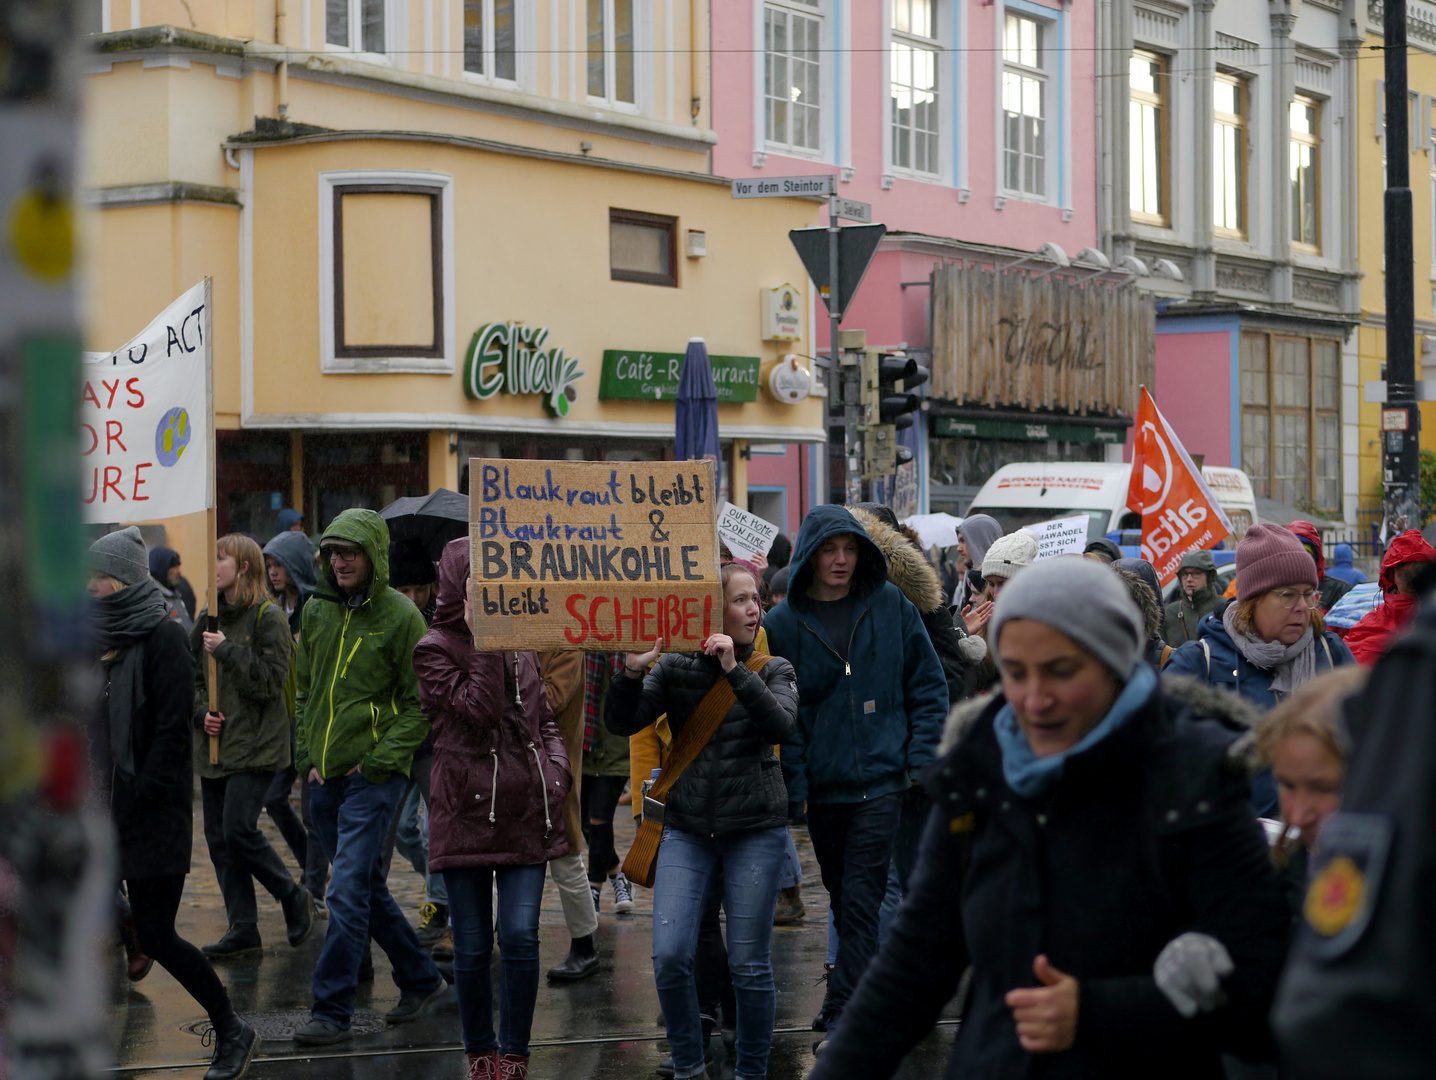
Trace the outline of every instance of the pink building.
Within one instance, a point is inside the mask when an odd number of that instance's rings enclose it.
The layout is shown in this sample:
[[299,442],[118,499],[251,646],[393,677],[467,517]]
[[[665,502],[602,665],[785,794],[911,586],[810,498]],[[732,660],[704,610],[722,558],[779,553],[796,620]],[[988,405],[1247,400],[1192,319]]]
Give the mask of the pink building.
[[[836,173],[841,196],[867,203],[889,230],[842,325],[866,330],[868,343],[926,351],[930,345],[929,275],[935,265],[959,260],[999,269],[1026,257],[1029,266],[1065,274],[1037,251],[1053,244],[1070,258],[1099,243],[1095,5],[1048,0],[754,0],[712,7],[712,83],[716,174],[731,178]],[[989,446],[946,446],[984,442],[984,437],[941,437],[930,422],[912,429],[921,505],[949,506],[970,496],[993,463],[1089,454],[1042,440],[1010,439],[1011,424],[990,430]],[[797,446],[751,459],[750,490],[789,487],[801,473],[809,490],[823,490],[822,461],[799,461]],[[806,289],[818,341],[827,348],[827,313],[806,282],[794,283]],[[959,415],[962,403],[934,403],[933,413]],[[787,506],[790,529],[805,507]]]

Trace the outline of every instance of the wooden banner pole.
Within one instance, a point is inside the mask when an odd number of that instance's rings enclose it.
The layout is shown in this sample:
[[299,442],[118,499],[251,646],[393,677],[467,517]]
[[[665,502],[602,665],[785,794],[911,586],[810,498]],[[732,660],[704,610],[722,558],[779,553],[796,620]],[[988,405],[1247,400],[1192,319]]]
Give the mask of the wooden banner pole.
[[[206,354],[206,437],[208,441],[208,479],[206,530],[206,560],[208,579],[208,615],[205,630],[218,633],[219,592],[216,585],[217,569],[217,523],[215,489],[216,470],[213,397],[212,298],[212,281],[206,277],[204,307]],[[213,653],[206,650],[206,678],[209,713],[219,713],[217,663]],[[219,735],[210,735],[208,739],[210,765],[219,765]]]

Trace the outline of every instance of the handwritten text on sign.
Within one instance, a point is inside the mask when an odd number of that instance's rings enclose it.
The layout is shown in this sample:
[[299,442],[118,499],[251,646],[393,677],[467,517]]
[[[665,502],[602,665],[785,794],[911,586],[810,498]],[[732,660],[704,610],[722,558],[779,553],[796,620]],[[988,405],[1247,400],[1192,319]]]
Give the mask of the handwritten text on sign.
[[634,651],[662,638],[670,650],[693,651],[722,626],[722,598],[718,564],[717,511],[711,462],[585,463],[474,458],[470,463],[472,574],[475,644],[481,650],[578,648],[595,651]]
[[1035,558],[1039,560],[1063,554],[1081,554],[1087,542],[1090,518],[1084,514],[1027,526],[1027,531],[1033,533],[1039,541],[1039,549]]
[[757,554],[766,555],[779,531],[778,526],[743,510],[732,503],[724,502],[718,524],[719,533],[733,555],[740,559],[748,559]]

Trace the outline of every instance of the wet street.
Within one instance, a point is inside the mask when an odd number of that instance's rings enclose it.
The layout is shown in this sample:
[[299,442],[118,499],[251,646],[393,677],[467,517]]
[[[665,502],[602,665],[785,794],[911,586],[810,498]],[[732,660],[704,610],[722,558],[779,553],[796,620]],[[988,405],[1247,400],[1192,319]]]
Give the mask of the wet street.
[[[279,906],[260,890],[260,931],[266,943],[263,953],[215,963],[240,1012],[252,1022],[263,1039],[248,1076],[258,1080],[409,1080],[466,1075],[457,1010],[453,1005],[407,1025],[388,1029],[381,1016],[399,1000],[381,950],[374,946],[377,979],[359,987],[353,1040],[337,1047],[305,1052],[290,1041],[288,1033],[308,1019],[310,978],[328,922],[320,920],[308,942],[294,950],[287,946]],[[611,889],[605,886],[600,919],[601,970],[586,981],[562,986],[541,981],[533,1027],[531,1075],[536,1078],[647,1080],[666,1053],[651,969],[651,893],[635,887],[636,911],[615,916]],[[113,954],[113,1033],[118,1071],[126,1077],[200,1077],[212,1051],[201,1045],[207,1022],[197,1004],[157,964],[143,981],[131,985],[124,977],[122,949]],[[806,918],[793,926],[774,928],[773,951],[777,990],[777,1023],[768,1075],[775,1080],[798,1080],[813,1064],[811,1022],[822,1003],[827,904],[805,830],[794,831],[803,865]],[[223,934],[227,922],[196,811],[194,854],[176,928],[197,946],[213,942]],[[552,881],[546,887],[541,924],[541,971],[561,962],[570,943]],[[949,1020],[915,1050],[898,1075],[916,1079],[941,1072],[956,1026]],[[397,853],[388,879],[393,894],[415,924],[422,899],[422,880]],[[628,807],[619,807],[617,849],[626,852],[634,831]],[[264,815],[261,824],[293,872],[293,858]],[[723,1076],[733,1076],[731,1055]]]

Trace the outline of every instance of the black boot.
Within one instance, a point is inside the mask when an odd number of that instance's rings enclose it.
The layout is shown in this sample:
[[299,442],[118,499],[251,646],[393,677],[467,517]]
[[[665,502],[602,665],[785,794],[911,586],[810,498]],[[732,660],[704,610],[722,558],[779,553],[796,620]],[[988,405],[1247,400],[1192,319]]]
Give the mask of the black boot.
[[258,1041],[256,1031],[235,1012],[231,1006],[226,1015],[211,1021],[217,1045],[211,1066],[204,1075],[203,1080],[239,1080],[246,1073]]
[[292,947],[297,947],[307,939],[313,928],[313,919],[311,898],[307,889],[297,883],[291,892],[281,903],[286,923],[288,944]]
[[262,950],[262,941],[255,925],[236,925],[232,924],[218,942],[201,947],[201,952],[211,959],[233,957]]
[[572,939],[570,951],[565,960],[547,972],[548,979],[559,982],[569,982],[578,981],[593,975],[598,969],[599,961],[594,942],[594,934]]

